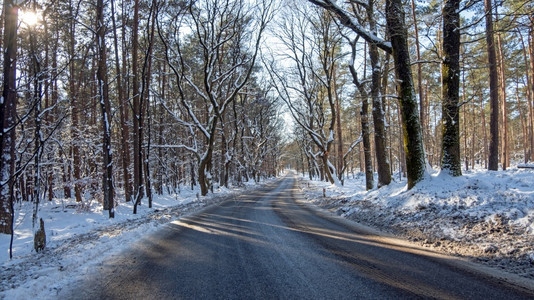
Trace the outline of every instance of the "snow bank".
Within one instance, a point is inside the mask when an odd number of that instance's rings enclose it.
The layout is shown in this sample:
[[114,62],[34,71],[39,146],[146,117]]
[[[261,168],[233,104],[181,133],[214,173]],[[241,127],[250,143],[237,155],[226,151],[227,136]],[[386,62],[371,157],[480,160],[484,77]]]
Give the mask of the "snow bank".
[[[395,182],[384,188],[364,191],[364,176],[349,180],[343,188],[320,182],[309,182],[313,188],[303,190],[308,200],[347,218],[400,235],[420,244],[453,254],[469,257],[479,261],[500,267],[529,278],[534,278],[534,169],[517,168],[504,171],[493,171],[477,170],[455,178],[445,174],[437,173],[429,176],[409,191],[405,182]],[[322,188],[327,189],[327,198],[322,197]]]
[[56,199],[51,202],[46,201],[41,204],[40,217],[44,219],[47,238],[47,248],[39,254],[33,251],[32,210],[31,203],[17,204],[15,222],[14,257],[10,261],[8,252],[10,236],[0,235],[0,299],[54,299],[62,288],[81,280],[104,263],[106,258],[117,255],[134,242],[156,230],[161,226],[182,216],[196,211],[208,205],[228,199],[246,189],[254,188],[255,183],[247,183],[244,187],[228,189],[224,188],[215,189],[215,193],[202,198],[198,196],[200,192],[196,190],[184,189],[178,194],[169,194],[161,196],[154,195],[153,208],[149,209],[147,199],[143,200],[142,205],[138,207],[138,214],[132,215],[133,203],[121,201],[125,197],[117,196],[118,204],[115,210],[115,219],[109,219],[107,212],[103,212],[101,203],[90,201],[82,204],[66,199]]

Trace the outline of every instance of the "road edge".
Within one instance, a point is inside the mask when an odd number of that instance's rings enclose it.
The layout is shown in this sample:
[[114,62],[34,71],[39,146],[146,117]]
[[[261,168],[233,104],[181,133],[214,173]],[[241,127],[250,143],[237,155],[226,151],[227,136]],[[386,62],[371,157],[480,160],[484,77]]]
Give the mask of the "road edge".
[[449,254],[426,248],[420,245],[403,238],[395,235],[343,217],[333,213],[305,200],[305,198],[299,186],[299,182],[295,176],[291,176],[294,180],[294,186],[292,190],[292,194],[296,203],[311,212],[319,216],[344,226],[354,231],[378,237],[382,241],[401,247],[409,247],[414,249],[414,254],[424,255],[429,257],[429,259],[434,259],[446,264],[454,268],[463,270],[475,276],[479,276],[496,279],[513,288],[534,296],[534,280],[529,279],[518,275],[472,261],[465,257],[457,256],[453,256]]

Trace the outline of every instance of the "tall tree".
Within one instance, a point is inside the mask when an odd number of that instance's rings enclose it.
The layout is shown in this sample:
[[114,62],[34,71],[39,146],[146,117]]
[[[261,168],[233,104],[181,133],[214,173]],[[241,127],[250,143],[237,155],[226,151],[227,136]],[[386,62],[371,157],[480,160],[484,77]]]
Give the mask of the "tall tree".
[[[85,63],[88,54],[89,46],[81,59],[77,59],[78,57],[76,50],[76,27],[79,7],[71,0],[69,0],[69,21],[68,25],[69,31],[69,41],[68,45],[69,58],[71,62],[69,65],[69,73],[71,80],[69,80],[69,95],[71,102],[71,119],[72,125],[70,129],[71,133],[71,142],[72,164],[68,166],[66,173],[67,180],[66,197],[70,197],[71,192],[70,187],[71,182],[70,178],[72,172],[74,183],[75,197],[77,202],[82,202],[81,171],[82,166],[80,148],[81,149],[79,115],[82,107],[79,92],[81,82],[86,70],[84,69]],[[78,80],[72,80],[78,76]]]
[[496,171],[499,165],[499,104],[498,83],[498,79],[496,55],[493,24],[493,8],[491,0],[484,0],[485,8],[485,13],[486,29],[485,33],[486,37],[488,58],[489,70],[490,102],[491,109],[490,120],[490,141],[489,148],[488,169]]
[[0,233],[13,234],[13,192],[15,165],[15,128],[16,92],[17,39],[18,6],[14,0],[5,0],[3,8],[4,14],[4,44],[3,85],[2,98],[0,102],[0,204]]
[[134,12],[132,34],[132,87],[133,93],[132,98],[133,106],[132,104],[133,114],[133,150],[134,162],[133,160],[134,168],[134,196],[135,200],[134,211],[134,215],[137,211],[137,207],[144,195],[142,168],[142,151],[141,149],[143,140],[141,135],[142,133],[142,121],[141,92],[139,86],[140,81],[139,77],[138,58],[139,39],[138,35],[139,19],[139,0],[134,0]]
[[[387,154],[386,143],[386,133],[385,114],[383,98],[381,94],[381,79],[382,73],[380,65],[380,56],[377,44],[375,43],[369,43],[369,54],[372,74],[371,77],[371,94],[373,110],[372,111],[375,134],[375,148],[377,164],[378,180],[378,187],[390,184],[391,180],[390,162]],[[373,0],[369,0],[367,8],[367,16],[369,24],[369,29],[372,34],[376,36],[378,34],[374,11],[375,1]]]
[[104,202],[103,203],[103,209],[108,211],[110,218],[114,218],[114,203],[113,198],[114,194],[113,185],[113,169],[111,135],[111,108],[109,96],[109,89],[107,77],[107,49],[105,37],[106,29],[104,21],[104,0],[98,0],[96,7],[97,31],[96,29],[97,39],[98,61],[97,77],[98,85],[98,96],[101,109],[101,116],[103,136],[102,150],[103,156],[103,174],[102,178]]
[[[506,66],[502,42],[502,30],[498,30],[497,37],[497,46],[496,53],[497,57],[498,73],[499,90],[500,102],[501,109],[500,110],[501,115],[500,130],[500,135],[501,139],[500,143],[501,151],[501,165],[503,170],[506,170],[509,164],[509,148],[508,125],[507,102],[506,79],[505,70]],[[496,23],[495,21],[497,27],[500,26],[497,7],[495,7]]]
[[423,95],[422,69],[421,55],[419,37],[419,31],[416,11],[416,7],[415,0],[411,0],[411,5],[414,29],[415,39],[416,52],[417,64],[417,87],[419,98],[420,121],[423,134],[423,137],[425,137],[426,123],[425,111],[426,111],[424,98]]
[[[171,39],[164,36],[160,29],[162,22],[158,22],[158,33],[165,49],[166,60],[174,76],[177,86],[180,103],[183,109],[183,116],[168,109],[172,116],[189,131],[194,142],[193,146],[180,145],[180,148],[188,150],[196,156],[198,163],[198,179],[202,195],[206,195],[212,187],[213,172],[213,160],[220,122],[225,112],[248,82],[251,77],[259,51],[262,37],[267,24],[272,17],[272,2],[268,0],[262,1],[260,6],[251,7],[244,1],[228,1],[206,0],[192,3],[178,13],[173,12],[171,18],[187,13],[193,33],[187,37],[188,43],[183,43],[178,32],[181,25],[179,21],[174,24],[177,30],[171,34]],[[199,132],[205,141],[201,148],[198,144],[195,132]],[[188,57],[185,48],[194,54]],[[194,64],[190,64],[191,59],[195,60]],[[252,18],[254,14],[258,15],[256,19]],[[257,30],[252,33],[251,28]],[[187,122],[186,118],[192,121]]]
[[[37,38],[33,27],[37,24],[32,24],[29,29],[29,30],[31,65],[31,79],[33,87],[31,101],[32,105],[34,105],[34,121],[35,125],[34,134],[34,140],[33,191],[33,203],[32,226],[34,233],[34,249],[37,251],[44,249],[45,245],[45,241],[40,240],[39,236],[44,235],[44,228],[38,228],[36,226],[39,220],[39,207],[41,200],[41,188],[42,184],[41,177],[41,161],[44,145],[42,127],[42,102],[44,75],[42,68],[42,58],[37,49]],[[36,1],[33,1],[32,9],[36,10]],[[42,226],[44,227],[44,223],[41,218]]]
[[[288,7],[287,14],[282,22],[278,37],[288,51],[292,69],[288,72],[282,72],[271,63],[268,68],[276,90],[281,99],[285,101],[294,120],[307,134],[317,149],[315,153],[308,153],[315,158],[320,158],[322,178],[332,183],[340,184],[336,169],[329,159],[335,139],[335,129],[336,113],[334,96],[333,73],[335,71],[340,47],[340,40],[335,36],[339,31],[332,17],[320,10],[294,6],[296,7]],[[298,96],[292,96],[293,91],[298,93]]]
[[534,163],[534,16],[530,15],[529,38],[529,45],[530,67],[531,73],[530,80],[531,96],[531,100],[529,103],[530,120],[529,124],[530,130],[530,161]]
[[[125,75],[121,70],[119,56],[119,52],[117,30],[115,8],[115,4],[114,0],[111,0],[110,4],[111,10],[111,15],[113,27],[113,35],[115,59],[115,69],[117,78],[116,82],[117,88],[117,93],[120,119],[121,145],[121,153],[122,169],[124,185],[124,189],[126,201],[130,201],[132,197],[132,187],[131,185],[129,168],[130,162],[129,136],[128,117],[127,101],[125,93],[125,83],[123,82]],[[126,53],[123,53],[123,57],[125,57]]]
[[418,182],[423,179],[425,172],[425,157],[417,103],[413,82],[409,49],[407,41],[408,40],[404,9],[402,0],[386,0],[386,17],[388,34],[391,40],[392,51],[392,55],[394,59],[397,82],[397,90],[401,112],[404,141],[404,146],[407,172],[408,188],[411,189]]
[[[406,154],[405,158],[407,167],[408,187],[411,188],[419,181],[423,178],[426,169],[425,163],[424,150],[419,116],[413,83],[409,50],[407,43],[407,31],[405,23],[405,17],[404,8],[401,1],[396,0],[390,1],[386,1],[386,10],[387,32],[391,39],[390,43],[380,38],[371,30],[366,30],[358,22],[356,18],[351,17],[350,13],[339,6],[333,0],[307,0],[330,11],[337,16],[341,24],[349,28],[364,39],[370,44],[389,53],[392,53],[395,61],[395,69],[399,85],[398,89],[401,111],[403,116],[402,120],[404,135],[404,146]],[[362,5],[368,9],[368,5]],[[357,1],[355,3],[362,3]]]
[[460,21],[459,8],[460,0],[446,0],[443,6],[443,49],[442,72],[442,113],[443,123],[442,150],[441,169],[448,172],[454,176],[461,176],[460,136],[459,130],[460,122],[459,96],[460,80]]
[[369,95],[365,86],[359,81],[356,69],[354,65],[357,51],[356,47],[357,39],[355,39],[349,42],[351,46],[351,60],[349,64],[349,69],[351,73],[353,81],[357,88],[360,94],[362,102],[360,112],[361,133],[363,145],[364,163],[365,175],[366,189],[369,190],[374,188],[374,178],[372,162],[371,147],[369,123],[369,114],[368,109],[369,105],[368,101]]

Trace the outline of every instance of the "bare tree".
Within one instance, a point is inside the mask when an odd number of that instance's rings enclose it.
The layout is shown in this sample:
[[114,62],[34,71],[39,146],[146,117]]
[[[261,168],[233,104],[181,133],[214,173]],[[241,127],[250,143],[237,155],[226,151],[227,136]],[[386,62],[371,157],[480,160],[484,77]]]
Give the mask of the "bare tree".
[[[339,21],[345,26],[367,41],[369,45],[369,53],[372,74],[371,79],[372,82],[370,95],[372,99],[373,109],[373,120],[375,135],[375,148],[377,160],[378,178],[378,186],[388,185],[391,181],[391,173],[389,160],[386,148],[386,132],[384,106],[383,99],[380,93],[381,78],[380,57],[378,49],[381,48],[387,52],[391,52],[391,44],[383,40],[378,37],[377,23],[374,11],[375,1],[371,0],[366,2],[362,1],[356,1],[351,3],[351,10],[355,15],[359,11],[356,7],[363,8],[365,12],[365,18],[358,16],[353,16],[347,11],[330,0],[316,1],[318,0],[308,0],[311,2],[331,12],[338,17]],[[362,24],[365,19],[369,27],[367,30]]]
[[265,63],[270,75],[279,96],[287,105],[291,114],[298,125],[302,127],[317,148],[317,152],[308,154],[314,157],[320,157],[322,166],[321,173],[328,182],[340,184],[336,168],[330,161],[330,154],[333,149],[336,115],[333,80],[337,62],[340,45],[340,39],[336,37],[338,29],[330,16],[320,11],[293,6],[288,8],[287,13],[279,27],[278,37],[290,54],[284,55],[292,65],[291,70],[281,70],[272,62]]
[[[190,39],[195,48],[200,69],[194,67],[184,51],[177,27],[171,42],[158,31],[165,48],[166,59],[174,75],[179,93],[180,102],[190,123],[176,113],[172,115],[195,136],[193,130],[198,130],[203,136],[205,140],[203,149],[199,148],[197,144],[192,147],[182,146],[196,155],[198,159],[198,177],[202,195],[206,195],[212,186],[212,162],[218,126],[226,110],[247,83],[254,69],[263,32],[272,14],[270,1],[259,1],[259,12],[242,1],[229,1],[207,0],[188,4],[187,15],[193,34]],[[191,99],[191,97],[204,104],[202,111],[209,112],[204,123]],[[201,72],[201,83],[197,78],[196,70]],[[260,15],[255,19],[251,18],[256,11]],[[194,97],[188,96],[187,91],[193,92]],[[252,43],[247,45],[246,41],[251,39]],[[170,18],[175,19],[175,15]]]
[[358,36],[355,40],[349,41],[351,48],[351,60],[349,64],[349,69],[353,78],[353,82],[356,86],[360,94],[362,103],[360,112],[361,132],[363,146],[366,189],[369,190],[374,188],[374,178],[372,162],[370,134],[369,123],[368,101],[369,95],[365,86],[359,81],[356,69],[354,65],[357,51],[356,47]]

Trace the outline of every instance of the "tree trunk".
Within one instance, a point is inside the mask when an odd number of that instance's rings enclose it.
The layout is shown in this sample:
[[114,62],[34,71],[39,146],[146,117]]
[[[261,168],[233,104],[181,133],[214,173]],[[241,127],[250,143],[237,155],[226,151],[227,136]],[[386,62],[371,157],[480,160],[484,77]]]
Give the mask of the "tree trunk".
[[113,30],[113,37],[115,53],[115,68],[117,76],[117,91],[120,120],[121,142],[121,156],[124,187],[126,202],[131,201],[132,197],[132,188],[130,178],[130,173],[128,169],[130,164],[129,136],[128,121],[128,111],[126,108],[127,97],[125,95],[125,85],[123,81],[124,75],[121,71],[119,60],[119,52],[115,11],[114,9],[115,5],[113,0],[111,0],[111,6]]
[[201,190],[201,195],[204,196],[208,193],[211,187],[212,183],[212,177],[211,173],[212,169],[212,163],[213,151],[217,126],[218,117],[213,117],[212,123],[210,124],[210,128],[208,140],[206,145],[207,149],[199,164],[198,171],[198,182],[200,186]]
[[481,94],[480,96],[480,111],[482,124],[483,138],[484,152],[483,150],[484,156],[485,168],[488,168],[488,155],[489,157],[488,150],[488,143],[486,119],[484,105],[484,100]]
[[[464,158],[465,170],[468,171],[469,169],[470,158],[469,154],[473,147],[473,145],[470,149],[468,146],[469,135],[468,124],[468,107],[466,101],[466,93],[464,92],[462,95],[462,102],[464,103],[463,108],[463,118],[464,152]],[[462,91],[466,90],[465,83],[466,83],[465,76],[465,70],[462,70],[462,78],[461,82],[462,86]],[[471,132],[472,132],[476,129],[475,128],[471,128]],[[471,166],[474,168],[474,165]]]
[[[158,184],[156,188],[159,195],[163,195],[163,151],[162,147],[158,147],[158,157],[159,167],[157,170],[157,178]],[[161,72],[160,81],[160,94],[161,100],[164,104],[165,100],[166,94],[166,64],[162,64],[161,68]],[[158,144],[161,146],[163,143],[163,122],[164,110],[163,105],[159,105],[159,115],[158,138]]]
[[105,36],[106,28],[104,24],[104,4],[103,0],[98,0],[96,8],[97,10],[97,34],[98,56],[97,74],[98,94],[101,110],[101,116],[103,135],[103,179],[103,194],[104,198],[103,205],[103,210],[108,210],[109,218],[114,218],[113,184],[112,177],[113,176],[112,167],[111,122],[111,110],[109,96],[109,88],[107,78],[107,56]]
[[[387,153],[386,131],[384,105],[381,95],[381,77],[380,58],[377,45],[373,43],[369,43],[369,51],[372,75],[371,92],[372,104],[373,108],[372,112],[374,127],[376,162],[377,160],[378,187],[390,184],[391,180],[390,164]],[[369,0],[368,16],[371,32],[376,35],[377,33],[376,23],[374,19],[373,0]]]
[[488,170],[498,170],[499,160],[499,103],[497,69],[495,46],[493,30],[492,0],[485,0],[485,5],[486,35],[489,69],[490,103],[491,103],[490,126],[490,142],[489,147]]
[[[4,0],[4,4],[3,8],[5,17],[4,32],[4,56],[3,67],[4,72],[3,77],[4,81],[2,95],[3,101],[0,101],[0,154],[2,155],[0,159],[0,179],[3,184],[0,188],[0,233],[9,234],[13,234],[13,221],[14,213],[13,206],[14,202],[13,195],[14,191],[15,155],[15,132],[14,127],[16,123],[15,115],[16,109],[16,90],[17,36],[18,9],[13,0]],[[10,257],[12,257],[12,253],[10,249]]]
[[415,0],[411,0],[411,4],[414,27],[415,39],[417,62],[417,83],[419,99],[420,120],[423,140],[427,137],[425,133],[427,129],[426,118],[426,111],[424,98],[423,94],[422,75],[422,64],[421,60],[419,39],[417,18],[416,14],[415,5]]
[[[33,103],[35,109],[34,116],[35,127],[34,132],[34,154],[35,152],[33,171],[33,204],[32,227],[34,234],[34,239],[36,236],[36,226],[38,219],[39,205],[41,201],[41,160],[44,142],[43,139],[41,115],[42,109],[42,84],[45,79],[41,72],[41,58],[37,51],[36,42],[37,44],[35,33],[30,28],[29,37],[30,39],[31,73],[33,84],[32,105]],[[36,251],[38,247],[44,248],[44,245],[35,245]],[[33,1],[33,10],[37,4]]]
[[[360,93],[362,104],[360,112],[360,119],[363,149],[363,159],[360,159],[361,163],[363,161],[363,170],[365,174],[366,189],[369,190],[374,188],[374,180],[372,160],[371,145],[369,127],[368,100],[369,96],[364,86],[359,82],[356,70],[354,66],[354,62],[356,55],[356,40],[350,42],[352,52],[351,63],[348,65],[355,85]],[[365,72],[365,66],[364,68],[364,74]]]
[[[69,80],[69,95],[71,99],[71,120],[72,124],[71,133],[72,144],[71,142],[72,154],[72,169],[76,202],[82,202],[82,188],[80,184],[81,174],[81,159],[80,150],[78,144],[80,128],[79,127],[79,113],[80,109],[78,95],[78,88],[75,80]],[[70,3],[69,8],[72,19],[69,23],[70,29],[69,57],[73,60],[69,65],[69,68],[71,79],[75,78],[76,67],[75,60],[76,53],[75,44],[76,41],[75,36],[76,25],[74,9],[75,9],[72,3]],[[73,184],[70,181],[69,184]]]
[[[516,98],[520,121],[521,125],[523,140],[523,147],[524,163],[528,163],[528,155],[529,157],[528,148],[528,134],[527,121],[525,117],[522,108],[521,110],[522,105],[519,94],[519,88],[520,87],[516,86]],[[529,101],[530,97],[527,97],[527,101]]]
[[362,94],[362,105],[360,113],[361,119],[362,135],[363,141],[364,163],[365,168],[366,188],[368,190],[373,189],[374,185],[374,179],[372,161],[370,135],[369,131],[368,116],[368,98]]
[[529,124],[530,130],[530,161],[534,163],[534,17],[531,17],[531,23],[529,33],[529,45],[530,65],[531,75],[530,80],[531,101],[529,101],[529,106],[530,120]]
[[460,31],[459,0],[446,0],[443,7],[443,50],[442,73],[442,113],[443,125],[441,171],[448,171],[451,176],[461,176],[461,170],[460,137],[459,131],[460,116],[459,107],[460,60]]
[[[501,110],[501,120],[500,124],[501,130],[501,161],[502,169],[506,170],[509,164],[509,156],[508,133],[507,103],[506,94],[505,62],[503,54],[502,41],[502,36],[500,32],[497,35],[497,49],[499,76],[499,90]],[[499,20],[497,16],[496,21],[498,25]],[[496,14],[498,17],[497,7],[496,9]]]
[[403,7],[402,0],[386,0],[386,7],[387,30],[391,40],[393,57],[395,62],[395,71],[398,84],[398,90],[399,102],[401,110],[404,141],[404,146],[406,158],[408,189],[411,189],[415,184],[423,179],[425,172],[425,163],[424,150],[417,103],[414,90],[409,49],[407,42],[407,32]]
[[343,159],[343,140],[342,136],[341,117],[340,99],[336,89],[337,85],[336,80],[336,72],[334,72],[334,90],[336,111],[337,111],[336,117],[336,121],[337,145],[337,161],[338,177],[341,182],[343,179],[344,160]]
[[138,57],[138,44],[139,0],[134,0],[134,13],[132,33],[132,66],[133,80],[132,84],[133,94],[133,140],[134,172],[134,195],[135,199],[134,210],[134,215],[137,211],[137,207],[144,195],[142,169],[142,153],[141,148],[142,144],[141,129],[141,104],[139,84]]
[[[152,202],[153,200],[151,182],[150,167],[151,127],[152,123],[150,111],[150,81],[152,74],[152,60],[153,46],[155,27],[155,15],[154,10],[157,9],[155,0],[154,0],[150,9],[150,13],[147,24],[147,33],[149,37],[148,46],[142,73],[143,83],[140,109],[146,112],[147,142],[147,147],[141,150],[144,154],[144,172],[145,188],[148,199],[148,207],[152,209]],[[144,136],[143,131],[144,124],[143,123],[143,113],[140,114],[140,137],[142,142]]]
[[[530,143],[530,137],[529,133],[531,132],[530,123],[532,111],[532,103],[534,100],[534,92],[531,88],[532,83],[530,79],[531,76],[529,68],[528,52],[527,47],[522,34],[520,30],[518,32],[521,40],[523,59],[525,67],[525,71],[527,92],[527,112],[526,116],[520,111],[522,115],[522,119],[524,123],[524,146],[523,144],[524,152],[524,162],[527,163],[530,159],[530,154],[532,150]],[[522,107],[520,105],[519,95],[517,95],[518,107]]]

